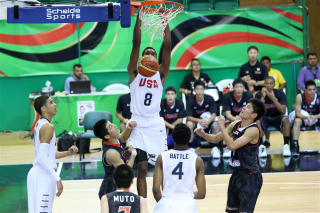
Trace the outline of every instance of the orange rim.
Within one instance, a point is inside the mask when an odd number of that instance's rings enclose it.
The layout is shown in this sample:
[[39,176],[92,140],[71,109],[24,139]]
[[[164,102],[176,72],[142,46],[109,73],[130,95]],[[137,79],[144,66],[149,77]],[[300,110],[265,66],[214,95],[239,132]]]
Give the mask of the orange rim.
[[[157,5],[165,3],[170,4],[174,4],[180,7],[179,9],[172,9],[174,10],[168,9],[172,12],[178,11],[183,9],[185,7],[181,4],[176,2],[169,1],[157,0],[147,0],[145,1],[131,1],[131,7],[135,8],[139,9],[138,8],[142,6],[153,5]],[[145,8],[148,8],[148,12],[153,13],[157,12],[159,10],[147,7]]]

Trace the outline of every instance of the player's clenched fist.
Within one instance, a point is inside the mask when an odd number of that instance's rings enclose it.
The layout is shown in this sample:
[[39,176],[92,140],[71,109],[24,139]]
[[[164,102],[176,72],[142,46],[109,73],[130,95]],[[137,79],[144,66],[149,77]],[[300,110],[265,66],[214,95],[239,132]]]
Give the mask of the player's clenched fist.
[[77,147],[73,145],[74,146],[72,146],[68,149],[68,153],[69,155],[73,155],[77,153],[78,152],[78,148]]
[[201,137],[203,137],[205,135],[205,131],[200,127],[199,127],[195,129],[194,132]]
[[138,124],[134,121],[130,121],[128,124],[127,128],[130,129],[132,129],[136,127],[137,125]]
[[218,123],[221,129],[222,125],[224,128],[225,124],[225,117],[221,115],[218,117]]

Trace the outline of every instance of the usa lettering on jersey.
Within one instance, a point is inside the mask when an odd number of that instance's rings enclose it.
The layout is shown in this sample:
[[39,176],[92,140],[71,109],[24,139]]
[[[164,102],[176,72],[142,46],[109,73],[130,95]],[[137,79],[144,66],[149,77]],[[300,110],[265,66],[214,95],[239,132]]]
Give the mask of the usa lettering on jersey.
[[141,78],[140,81],[139,86],[142,87],[146,85],[148,89],[149,88],[158,88],[158,85],[156,80],[152,80],[148,79],[147,81],[147,78]]

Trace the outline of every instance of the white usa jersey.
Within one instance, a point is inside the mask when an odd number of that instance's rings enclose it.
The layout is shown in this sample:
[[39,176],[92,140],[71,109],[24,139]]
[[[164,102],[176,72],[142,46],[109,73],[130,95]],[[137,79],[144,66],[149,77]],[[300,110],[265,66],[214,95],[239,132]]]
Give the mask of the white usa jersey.
[[[37,159],[39,148],[41,142],[40,141],[39,135],[41,127],[45,124],[47,123],[51,123],[45,118],[40,118],[42,119],[39,119],[35,126],[34,133],[34,145],[35,159],[33,165],[34,166],[41,166]],[[55,169],[57,168],[56,159],[55,161],[56,147],[56,137],[54,132],[51,141],[50,139],[49,156],[50,167],[54,168]]]
[[180,195],[189,196],[193,198],[194,196],[193,191],[193,187],[195,182],[196,174],[196,163],[197,155],[192,152],[188,150],[176,150],[172,149],[174,150],[167,151],[161,154],[162,158],[163,176],[163,192],[162,196],[164,197]]
[[130,109],[132,114],[147,117],[159,115],[160,110],[160,106],[163,90],[163,88],[159,72],[157,72],[154,76],[150,77],[144,77],[138,73],[134,81],[130,85],[130,91],[131,98]]

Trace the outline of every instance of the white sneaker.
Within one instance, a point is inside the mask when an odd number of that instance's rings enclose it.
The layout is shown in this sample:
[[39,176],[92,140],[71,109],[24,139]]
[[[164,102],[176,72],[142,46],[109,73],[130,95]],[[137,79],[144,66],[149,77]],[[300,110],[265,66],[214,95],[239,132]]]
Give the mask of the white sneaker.
[[283,156],[283,162],[285,166],[289,166],[290,164],[291,156]]
[[259,157],[267,157],[266,148],[265,146],[261,144],[259,147]]
[[227,146],[223,154],[224,159],[225,158],[230,158],[231,156],[231,152],[229,148]]
[[189,148],[189,151],[193,152],[194,153],[195,153],[195,149],[193,148]]
[[212,157],[215,158],[220,158],[220,151],[217,147],[213,147],[211,153]]
[[221,159],[219,158],[215,159],[211,159],[213,160],[211,162],[214,167],[218,167],[221,161]]
[[283,156],[291,156],[291,152],[288,144],[284,144],[286,145],[283,145]]

